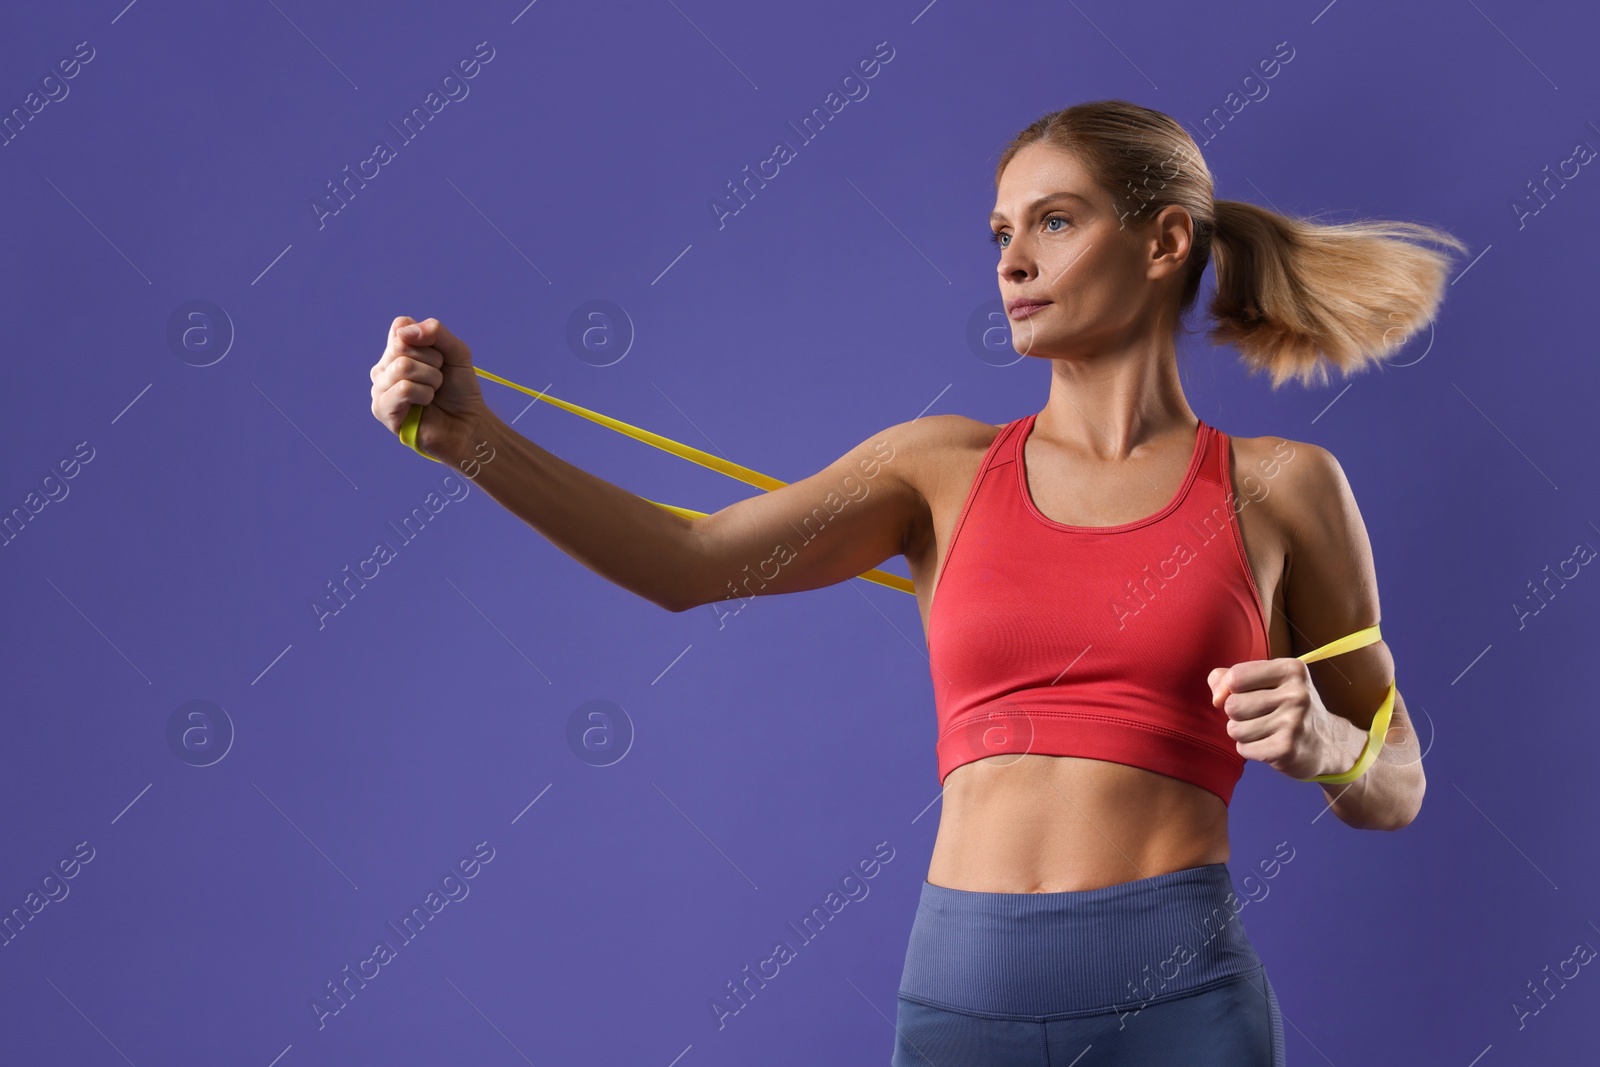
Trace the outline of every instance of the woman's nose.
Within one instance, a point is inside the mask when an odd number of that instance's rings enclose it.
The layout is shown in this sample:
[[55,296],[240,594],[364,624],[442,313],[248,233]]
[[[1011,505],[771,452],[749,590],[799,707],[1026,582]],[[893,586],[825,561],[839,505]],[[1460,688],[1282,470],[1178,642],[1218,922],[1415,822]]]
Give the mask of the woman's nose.
[[1031,262],[1013,253],[1008,249],[1002,256],[997,268],[997,272],[1001,281],[1024,281],[1030,278],[1033,273]]
[[1020,244],[1014,236],[1001,251],[997,267],[997,272],[1001,280],[1020,281],[1031,277],[1034,266],[1025,246]]

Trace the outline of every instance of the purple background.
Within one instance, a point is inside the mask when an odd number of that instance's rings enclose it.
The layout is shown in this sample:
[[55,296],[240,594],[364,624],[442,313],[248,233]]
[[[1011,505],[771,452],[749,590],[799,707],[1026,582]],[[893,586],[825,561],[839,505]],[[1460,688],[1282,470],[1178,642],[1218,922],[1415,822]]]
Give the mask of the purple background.
[[[311,605],[449,473],[409,452],[370,415],[369,375],[394,315],[439,316],[488,370],[794,481],[875,432],[926,410],[1001,422],[1043,407],[1049,366],[974,351],[967,328],[998,296],[986,224],[997,152],[1043,111],[1119,96],[1197,124],[1235,92],[1258,96],[1201,144],[1222,196],[1331,220],[1401,217],[1443,226],[1468,241],[1436,328],[1382,369],[1326,389],[1271,389],[1197,336],[1183,341],[1185,389],[1198,415],[1230,433],[1310,440],[1338,456],[1361,504],[1380,574],[1384,633],[1424,744],[1431,787],[1419,819],[1401,834],[1358,832],[1323,814],[1322,791],[1249,764],[1231,808],[1235,884],[1285,840],[1295,853],[1243,917],[1280,993],[1292,1063],[1568,1064],[1592,1053],[1598,978],[1582,973],[1519,1029],[1514,1005],[1581,942],[1599,946],[1591,666],[1600,580],[1586,569],[1519,629],[1515,602],[1582,542],[1600,547],[1593,440],[1595,243],[1600,179],[1588,165],[1520,223],[1513,205],[1582,143],[1600,147],[1595,14],[1560,4],[989,4],[508,3],[108,2],[8,9],[0,46],[0,109],[10,111],[84,39],[95,55],[0,152],[7,403],[0,510],[19,508],[81,441],[94,455],[0,552],[4,682],[0,912],[10,913],[81,840],[94,856],[0,953],[0,1061],[69,1064],[613,1064],[887,1063],[899,969],[938,818],[932,689],[914,600],[866,581],[755,601],[720,626],[712,607],[672,615],[594,576],[479,491],[450,503],[320,630]],[[486,381],[489,403],[555,453],[651,499],[712,511],[754,490]],[[495,858],[321,1030],[311,1003],[481,840]],[[895,858],[721,1030],[707,1006],[883,840]],[[710,204],[884,40],[895,53],[854,101],[720,229]],[[597,768],[568,743],[568,720],[591,699],[619,705],[635,735],[621,761]],[[495,56],[409,145],[390,128],[483,40]],[[576,308],[610,300],[637,334],[624,359],[567,343]],[[398,154],[320,229],[310,203],[382,137]],[[220,706],[234,734],[224,759],[193,767],[225,727],[170,745],[168,721],[190,699]],[[198,299],[221,306],[182,347],[168,343],[168,322]],[[1243,81],[1284,40],[1295,55],[1269,83]]]

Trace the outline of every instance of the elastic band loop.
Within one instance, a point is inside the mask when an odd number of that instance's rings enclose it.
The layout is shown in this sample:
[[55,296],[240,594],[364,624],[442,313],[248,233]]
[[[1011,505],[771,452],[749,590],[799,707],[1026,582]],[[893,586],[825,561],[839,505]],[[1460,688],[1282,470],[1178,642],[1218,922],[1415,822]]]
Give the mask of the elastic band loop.
[[[1396,683],[1392,680],[1385,699],[1375,715],[1368,732],[1368,738],[1362,752],[1352,767],[1347,771],[1310,777],[1298,780],[1331,784],[1343,784],[1353,781],[1366,771],[1375,760],[1383,744],[1391,716],[1396,693]],[[1303,662],[1309,663],[1335,656],[1381,641],[1380,624],[1374,624],[1297,657]]]
[[[668,452],[735,479],[768,491],[789,484],[754,470],[646,430],[508,380],[476,366],[474,371],[480,376],[517,390]],[[401,425],[398,435],[403,443],[428,459],[441,462],[417,447],[416,438],[422,407],[413,403]],[[912,580],[874,567],[858,577],[914,595],[915,589]],[[660,503],[650,499],[652,504],[687,518],[705,517],[707,513]]]
[[402,442],[424,457],[437,462],[442,462],[420,449],[415,441],[423,406],[414,404],[409,407],[408,412],[399,429],[399,436]]
[[1353,781],[1364,773],[1376,759],[1381,748],[1389,725],[1397,690],[1395,681],[1391,681],[1385,700],[1378,710],[1368,731],[1368,738],[1361,754],[1351,768],[1344,772],[1314,776],[1300,780],[1310,782],[1333,784],[1343,784]]

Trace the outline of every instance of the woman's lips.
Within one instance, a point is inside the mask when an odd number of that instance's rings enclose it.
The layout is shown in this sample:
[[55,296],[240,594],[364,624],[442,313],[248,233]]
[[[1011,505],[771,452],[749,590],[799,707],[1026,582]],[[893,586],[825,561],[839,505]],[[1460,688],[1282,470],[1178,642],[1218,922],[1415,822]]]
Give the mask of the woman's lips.
[[1051,306],[1050,302],[1044,302],[1040,303],[1022,303],[1015,306],[1011,310],[1011,315],[1016,318],[1026,318],[1046,307]]

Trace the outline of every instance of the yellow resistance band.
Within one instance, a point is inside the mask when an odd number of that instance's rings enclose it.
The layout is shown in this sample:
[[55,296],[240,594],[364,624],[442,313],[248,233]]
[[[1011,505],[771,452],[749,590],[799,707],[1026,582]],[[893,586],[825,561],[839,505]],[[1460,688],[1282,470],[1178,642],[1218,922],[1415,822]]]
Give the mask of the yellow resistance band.
[[[1392,680],[1384,700],[1377,712],[1368,731],[1368,738],[1362,752],[1352,767],[1344,772],[1314,776],[1301,781],[1335,784],[1343,784],[1353,781],[1364,773],[1376,759],[1381,748],[1390,722],[1396,694],[1396,682]],[[1369,645],[1381,639],[1379,624],[1374,625],[1338,639],[1298,657],[1303,662],[1310,663]]]
[[[475,366],[478,375],[530,395],[658,448],[764,490],[772,490],[789,484],[722,458],[580,406],[525,387]],[[416,435],[423,406],[412,404],[399,430],[399,436],[403,443],[428,459],[441,462],[416,446]],[[875,568],[859,575],[864,579],[914,595],[914,585],[909,579]],[[707,513],[661,503],[651,500],[652,504],[685,517],[704,517]]]
[[[477,375],[517,390],[690,461],[768,491],[781,487],[787,483],[722,458],[542,392],[535,391],[475,366]],[[1343,773],[1313,776],[1302,781],[1342,784],[1355,780],[1368,769],[1380,750],[1390,721],[1396,690],[1392,680],[1387,696],[1374,718],[1365,747],[1353,767]],[[1366,646],[1381,639],[1378,624],[1341,638],[1297,658],[1308,663]],[[399,430],[399,436],[403,443],[428,459],[440,462],[416,446],[416,435],[423,406],[412,404]],[[914,585],[910,580],[880,569],[872,569],[859,576],[864,579],[914,595]],[[657,506],[686,517],[704,517],[707,513],[650,501]]]

